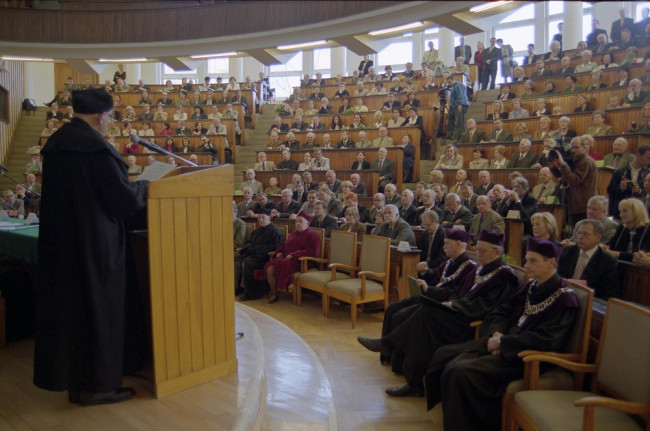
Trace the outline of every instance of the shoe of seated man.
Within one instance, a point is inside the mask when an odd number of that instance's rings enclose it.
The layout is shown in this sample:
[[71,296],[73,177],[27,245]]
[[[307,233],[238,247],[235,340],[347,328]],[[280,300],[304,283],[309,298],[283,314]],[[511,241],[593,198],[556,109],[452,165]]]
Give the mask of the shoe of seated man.
[[411,386],[407,383],[400,387],[389,388],[384,391],[390,396],[397,397],[407,397],[405,396],[424,397],[424,391],[422,388],[418,388]]
[[90,392],[81,390],[79,391],[69,391],[69,402],[76,403],[82,406],[91,406],[105,404],[110,404],[123,402],[135,397],[135,390],[129,387],[121,387],[111,391],[99,392]]

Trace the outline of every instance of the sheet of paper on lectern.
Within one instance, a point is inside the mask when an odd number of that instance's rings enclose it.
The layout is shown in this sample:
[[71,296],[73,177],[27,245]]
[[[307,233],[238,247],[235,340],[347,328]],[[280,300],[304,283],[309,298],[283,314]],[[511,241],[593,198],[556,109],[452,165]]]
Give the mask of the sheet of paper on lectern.
[[158,161],[154,161],[151,165],[147,166],[143,173],[136,180],[143,180],[154,181],[161,178],[175,168],[176,166]]

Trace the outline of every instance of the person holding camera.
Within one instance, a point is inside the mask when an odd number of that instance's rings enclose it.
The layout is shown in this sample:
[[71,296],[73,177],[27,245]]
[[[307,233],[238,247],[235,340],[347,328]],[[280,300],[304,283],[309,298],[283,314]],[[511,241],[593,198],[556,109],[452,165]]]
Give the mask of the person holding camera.
[[609,214],[615,218],[620,220],[619,204],[623,199],[632,198],[637,198],[641,200],[645,199],[645,194],[643,182],[645,178],[650,172],[650,145],[644,144],[637,147],[633,160],[627,165],[617,169],[613,173],[607,189],[609,196]]
[[587,149],[586,142],[582,137],[578,136],[571,139],[571,153],[573,157],[573,167],[569,166],[560,151],[556,149],[550,150],[548,159],[554,175],[560,176],[569,188],[568,207],[569,223],[573,225],[585,218],[587,203],[590,198],[597,194],[597,170],[595,161],[587,154]]

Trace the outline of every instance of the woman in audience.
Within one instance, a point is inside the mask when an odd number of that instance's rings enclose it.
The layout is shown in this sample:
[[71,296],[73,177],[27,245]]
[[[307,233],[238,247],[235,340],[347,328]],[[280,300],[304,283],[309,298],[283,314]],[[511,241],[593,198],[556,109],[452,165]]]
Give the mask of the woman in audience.
[[343,201],[345,197],[346,196],[350,193],[351,193],[353,188],[353,184],[349,180],[345,180],[341,182],[340,192],[336,194],[336,198],[341,201]]
[[123,153],[130,154],[135,154],[139,152],[139,144],[136,143],[129,140],[124,147]]
[[407,100],[406,98],[405,104],[407,104],[411,107],[420,107],[421,103],[419,99],[415,98],[415,94],[414,91],[408,91],[407,96]]
[[352,109],[352,108],[349,103],[349,96],[345,95],[341,98],[341,105],[338,109],[338,113],[343,113]]
[[551,116],[560,116],[563,114],[562,109],[563,108],[559,105],[557,105],[553,107]]
[[514,129],[513,138],[512,140],[516,142],[520,142],[522,139],[526,139],[531,140],[532,138],[531,134],[528,133],[526,125],[524,122],[520,122],[515,125]]
[[187,113],[184,112],[184,109],[182,105],[178,105],[176,111],[173,116],[173,120],[176,121],[187,120]]
[[604,111],[600,110],[595,110],[592,115],[592,126],[588,129],[587,133],[592,136],[606,136],[615,134],[612,127],[606,124],[606,115]]
[[137,118],[133,106],[130,105],[125,108],[125,112],[123,117],[123,121],[135,121]]
[[568,94],[580,92],[584,91],[583,87],[578,84],[577,83],[577,78],[574,74],[570,74],[565,77],[565,87],[563,91],[563,94]]
[[339,230],[349,232],[357,233],[357,241],[361,241],[366,231],[366,225],[358,220],[360,217],[358,209],[355,207],[347,207],[345,210],[345,222],[339,226]]
[[175,91],[175,89],[173,85],[171,80],[167,80],[165,83],[163,90],[164,91],[171,92]]
[[311,156],[309,152],[305,152],[304,155],[304,162],[299,165],[298,167],[298,171],[308,171],[311,165]]
[[559,236],[558,226],[555,218],[552,213],[546,212],[539,212],[531,215],[532,232],[534,237],[540,239],[545,239],[557,243],[557,239]]
[[[474,62],[478,67],[479,75],[483,68],[483,53],[485,49],[483,42],[479,41],[477,44],[477,48],[475,53],[474,56]],[[476,89],[477,91],[481,89],[480,87],[481,81],[479,78],[477,84],[476,82],[477,87]]]
[[618,80],[612,84],[612,87],[622,87],[627,88],[629,85],[630,81],[629,72],[629,68],[625,67],[622,67],[618,69]]
[[537,95],[535,92],[536,86],[535,82],[529,79],[524,82],[523,88],[524,88],[520,98],[528,98],[537,97]]
[[489,169],[505,169],[507,166],[509,161],[506,157],[506,150],[505,146],[501,145],[496,145],[493,150],[493,154],[494,158],[490,163]]
[[123,80],[122,81],[126,82],[126,73],[124,70],[123,64],[119,63],[121,64],[118,64],[118,70],[114,73],[114,77],[113,80],[116,85],[119,77]]
[[190,145],[190,138],[186,137],[183,137],[181,141],[181,147],[182,148],[178,149],[178,152],[185,154],[193,153],[196,151],[194,147]]
[[308,100],[307,103],[307,107],[304,111],[304,116],[310,116],[317,115],[318,111],[315,109],[314,102],[313,100]]
[[570,129],[571,121],[569,117],[565,116],[561,116],[558,122],[559,129],[552,133],[552,137],[557,140],[564,142],[569,143],[572,138],[577,136],[576,130]]
[[166,121],[168,117],[167,113],[164,110],[163,106],[159,105],[155,114],[154,115],[153,121]]
[[207,116],[204,112],[202,108],[198,106],[195,106],[194,109],[194,113],[192,114],[190,119],[194,120],[198,120],[207,119]]
[[632,261],[635,254],[640,251],[646,252],[650,252],[650,231],[648,213],[646,208],[641,200],[636,198],[623,199],[619,204],[619,208],[621,223],[618,227],[614,235],[604,248],[621,260]]
[[121,96],[118,94],[114,94],[113,96],[114,106],[117,107],[121,107],[125,105],[121,99]]
[[579,113],[590,112],[595,111],[593,107],[589,102],[588,96],[583,94],[579,94],[577,97],[577,105],[575,109],[574,108],[574,113]]
[[535,102],[535,106],[536,110],[534,114],[538,117],[548,116],[552,113],[548,110],[547,103],[546,99],[542,97],[543,98],[537,98]]
[[57,131],[57,129],[53,120],[49,120],[46,122],[46,126],[42,131],[40,136],[43,137],[48,137],[52,135],[53,133]]
[[187,92],[183,90],[182,89],[179,93],[179,98],[177,102],[177,105],[185,106],[189,106],[190,104],[189,98],[188,100],[187,97]]
[[128,137],[132,134],[136,134],[137,136],[137,130],[133,128],[132,124],[130,121],[126,121],[122,124],[124,124],[124,128],[122,131],[122,136]]
[[599,89],[606,88],[607,86],[606,84],[602,82],[602,71],[598,69],[596,69],[591,72],[590,84],[585,87],[585,91],[591,91]]
[[509,83],[502,83],[499,89],[499,94],[497,98],[497,100],[504,101],[510,100],[516,98],[515,94],[510,91],[511,88]]
[[501,101],[497,100],[492,103],[492,113],[488,114],[486,119],[487,121],[491,121],[498,118],[505,119],[509,118],[508,117],[508,113],[503,111],[503,104]]
[[235,77],[233,76],[232,75],[229,79],[229,82],[226,88],[229,91],[235,91],[240,90],[240,86],[237,82]]
[[295,228],[289,235],[286,241],[276,249],[270,261],[265,264],[264,271],[270,288],[268,300],[269,304],[279,301],[278,291],[286,291],[291,279],[293,273],[300,271],[301,263],[299,259],[302,257],[318,257],[320,250],[320,240],[317,234],[309,229],[309,224],[311,221],[312,217],[301,211],[295,219]]
[[170,123],[165,121],[164,123],[163,121],[163,126],[159,133],[159,135],[166,136],[172,136],[174,133],[173,129],[171,127]]
[[550,52],[546,54],[544,59],[546,62],[551,61],[560,60],[563,56],[563,54],[561,50],[561,46],[559,41],[555,40],[551,42],[550,47]]
[[509,119],[521,119],[529,117],[530,115],[528,110],[522,108],[521,104],[521,100],[518,98],[514,98],[512,101],[512,109],[508,116]]
[[469,163],[469,169],[489,169],[489,161],[485,157],[485,150],[479,147],[473,148],[473,159]]
[[200,135],[204,135],[207,133],[207,129],[204,128],[202,122],[199,121],[195,123],[195,127],[193,131],[192,130],[192,135],[198,136]]
[[523,67],[519,66],[518,66],[514,68],[513,82],[522,82],[528,80],[528,78],[525,74],[525,71]]
[[533,133],[533,140],[543,140],[551,136],[552,133],[551,128],[551,119],[547,116],[543,116],[545,117],[540,117],[538,130]]
[[345,129],[345,125],[344,125],[340,115],[334,115],[332,118],[331,124],[330,126],[330,130],[341,130]]
[[162,148],[170,152],[175,152],[178,150],[177,149],[174,144],[174,139],[170,136],[165,139],[165,142]]
[[555,82],[551,79],[550,79],[545,82],[544,86],[545,90],[542,94],[545,96],[549,95],[553,95],[560,94],[560,92],[556,87]]
[[427,75],[426,78],[426,84],[423,86],[422,91],[434,91],[438,90],[438,88],[435,83],[434,78],[432,75]]
[[590,134],[585,134],[581,136],[583,143],[588,155],[594,160],[603,160],[603,156],[597,152],[593,151],[595,145],[595,141],[594,137]]
[[150,128],[150,124],[148,121],[144,121],[143,123],[142,121],[142,129],[137,132],[138,136],[145,136],[149,137],[151,136],[155,136],[155,135],[154,131]]
[[[383,120],[383,116],[382,111],[375,111],[374,116],[375,124],[374,122],[373,127],[378,129],[378,128],[387,126],[386,125],[386,124]],[[356,114],[355,116],[355,122],[356,120]]]
[[612,55],[611,53],[604,53],[601,60],[602,64],[598,66],[596,70],[604,70],[612,68],[615,68],[619,66],[618,64],[613,62]]

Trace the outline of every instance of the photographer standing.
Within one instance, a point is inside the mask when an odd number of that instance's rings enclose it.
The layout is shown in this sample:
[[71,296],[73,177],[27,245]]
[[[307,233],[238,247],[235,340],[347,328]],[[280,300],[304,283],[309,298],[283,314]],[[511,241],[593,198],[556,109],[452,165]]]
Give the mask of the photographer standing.
[[575,226],[575,224],[586,217],[587,201],[593,196],[597,194],[597,170],[595,161],[588,155],[584,140],[578,136],[571,139],[571,152],[573,156],[573,169],[566,163],[560,151],[554,149],[549,152],[554,154],[549,156],[549,162],[554,168],[553,170],[557,177],[558,168],[562,178],[569,188],[568,206],[569,224]]
[[644,199],[645,193],[643,184],[646,176],[650,171],[650,145],[645,144],[637,147],[634,159],[628,164],[614,171],[607,189],[609,196],[609,214],[617,219],[620,219],[618,205],[623,199],[632,198]]
[[469,105],[465,85],[459,82],[456,82],[453,76],[449,75],[446,81],[450,93],[449,100],[448,124],[447,129],[448,137],[453,137],[456,141],[460,140],[461,136],[465,129],[465,122],[464,117]]

